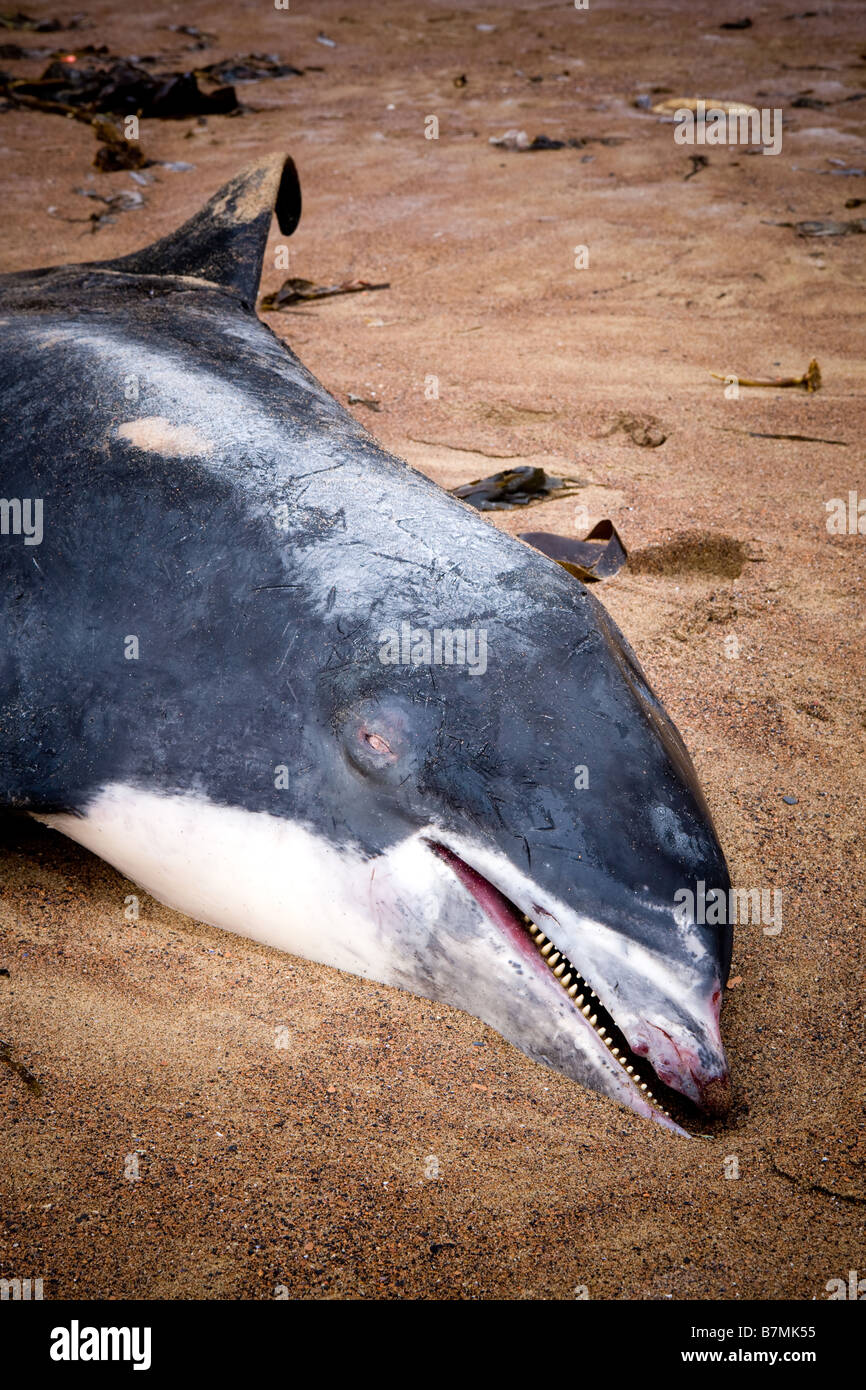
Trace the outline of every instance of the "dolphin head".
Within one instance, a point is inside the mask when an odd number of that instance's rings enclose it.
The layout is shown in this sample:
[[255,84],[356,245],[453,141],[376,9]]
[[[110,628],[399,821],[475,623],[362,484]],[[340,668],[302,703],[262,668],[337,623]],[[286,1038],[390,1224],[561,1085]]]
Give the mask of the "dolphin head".
[[352,657],[327,681],[329,722],[310,731],[338,827],[336,839],[357,848],[370,874],[362,890],[369,917],[370,974],[478,1015],[532,1057],[666,1125],[673,1092],[714,1115],[727,1109],[731,1087],[719,1029],[719,1009],[731,955],[731,927],[708,924],[680,904],[697,883],[728,898],[729,875],[691,759],[626,641],[597,599],[553,563],[493,531],[483,521],[450,515],[450,528],[483,530],[512,562],[515,588],[472,608],[463,628],[456,626],[453,590],[447,602],[416,588],[407,606],[405,582],[398,602],[374,603],[379,615],[367,630],[367,660],[358,660],[358,632],[350,620]]

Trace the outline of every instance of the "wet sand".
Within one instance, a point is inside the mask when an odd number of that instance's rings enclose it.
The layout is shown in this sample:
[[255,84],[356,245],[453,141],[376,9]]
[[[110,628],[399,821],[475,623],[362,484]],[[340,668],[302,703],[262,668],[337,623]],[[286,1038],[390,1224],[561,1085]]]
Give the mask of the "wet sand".
[[[32,111],[0,111],[4,206],[3,270],[123,254],[172,229],[247,160],[277,148],[296,156],[306,204],[289,272],[324,284],[358,277],[392,286],[266,317],[336,397],[378,396],[382,409],[352,408],[382,442],[448,487],[523,461],[586,480],[582,495],[491,518],[497,527],[581,534],[583,522],[611,516],[630,550],[631,564],[595,590],[630,639],[693,754],[737,885],[783,891],[782,932],[740,926],[723,1021],[737,1095],[728,1121],[684,1142],[530,1062],[486,1027],[459,1012],[289,957],[182,917],[144,897],[137,924],[123,918],[132,885],[75,845],[28,821],[3,826],[0,872],[0,1037],[24,1071],[0,1064],[0,1277],[43,1277],[45,1297],[298,1298],[574,1298],[824,1298],[827,1281],[864,1267],[863,784],[863,535],[828,535],[826,502],[865,487],[862,239],[800,237],[782,222],[859,217],[845,201],[865,194],[863,124],[866,65],[853,2],[793,20],[791,1],[763,6],[750,31],[720,30],[729,13],[707,3],[493,8],[388,2],[370,14],[325,0],[310,13],[192,3],[124,16],[93,0],[89,28],[72,35],[6,34],[26,47],[105,42],[114,54],[164,53],[166,69],[257,51],[324,71],[239,87],[244,116],[142,123],[141,144],[150,158],[194,164],[184,173],[156,168],[142,207],[92,234],[80,222],[95,206],[72,190],[135,188],[128,174],[93,171],[94,137],[85,125]],[[740,99],[784,110],[784,148],[776,158],[715,146],[697,173],[669,125],[632,104],[655,86],[664,94]],[[800,373],[814,355],[824,374],[821,392],[745,389],[732,401],[710,371],[767,377]],[[580,148],[514,154],[488,144],[508,128],[589,142]],[[191,54],[166,24],[195,24],[219,36],[209,49]],[[0,66],[37,76],[45,59]],[[285,278],[268,256],[263,291]],[[424,139],[427,116],[438,115],[439,140]],[[588,247],[589,268],[573,268],[575,246]],[[649,425],[666,440],[641,445]]]

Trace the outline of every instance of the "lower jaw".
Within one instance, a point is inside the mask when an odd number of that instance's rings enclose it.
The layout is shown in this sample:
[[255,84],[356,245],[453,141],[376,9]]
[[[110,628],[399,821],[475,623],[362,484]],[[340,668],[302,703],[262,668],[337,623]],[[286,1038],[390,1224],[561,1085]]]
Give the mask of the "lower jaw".
[[[558,980],[589,1028],[593,1029],[623,1070],[626,1086],[613,1097],[635,1112],[687,1136],[689,1130],[708,1123],[700,1110],[685,1096],[662,1081],[646,1059],[633,1052],[625,1037],[588,982],[544,934],[539,927],[498,889],[451,850],[439,842],[428,840],[430,849],[450,867],[489,917],[512,939],[531,950],[542,970]],[[555,967],[551,970],[546,961],[552,961]]]

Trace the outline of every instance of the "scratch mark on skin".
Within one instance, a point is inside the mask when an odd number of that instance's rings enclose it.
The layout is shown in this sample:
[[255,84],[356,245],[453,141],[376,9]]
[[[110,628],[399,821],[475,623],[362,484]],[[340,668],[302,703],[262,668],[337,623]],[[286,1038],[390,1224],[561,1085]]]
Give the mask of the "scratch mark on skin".
[[125,440],[144,452],[158,453],[170,457],[193,457],[206,456],[213,452],[215,445],[190,426],[176,426],[165,417],[153,416],[123,423],[117,427],[116,434],[118,438]]
[[379,551],[373,551],[372,554],[393,563],[398,563],[406,565],[414,565],[415,561],[411,558],[403,557]]
[[294,635],[287,648],[277,668],[277,674],[281,673],[290,653],[295,645],[296,635]]
[[319,475],[325,473],[334,471],[345,466],[345,461],[339,461],[320,469],[311,470],[307,473],[295,475],[293,481],[302,481]]

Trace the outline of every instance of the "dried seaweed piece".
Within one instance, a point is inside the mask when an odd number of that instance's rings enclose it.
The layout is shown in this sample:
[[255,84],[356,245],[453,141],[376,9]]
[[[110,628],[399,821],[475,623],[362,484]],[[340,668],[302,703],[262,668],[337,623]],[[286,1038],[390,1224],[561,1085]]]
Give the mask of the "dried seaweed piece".
[[303,75],[303,70],[283,62],[276,54],[250,54],[244,57],[230,58],[196,69],[198,74],[206,76],[209,80],[222,83],[245,83],[264,79]]
[[598,143],[607,146],[615,146],[625,143],[625,137],[603,136],[570,137],[558,139],[541,134],[536,135],[531,141],[525,131],[514,128],[506,131],[501,137],[490,137],[489,144],[506,150],[522,152],[534,152],[547,150],[574,149],[582,149],[591,143]]
[[318,285],[311,281],[298,277],[288,277],[277,291],[262,298],[260,308],[264,311],[276,311],[294,304],[310,302],[339,295],[368,291],[381,290],[390,288],[390,282],[373,283],[358,279],[327,286]]
[[143,195],[134,189],[125,189],[113,195],[103,195],[92,189],[76,188],[75,192],[82,196],[104,203],[104,208],[94,212],[87,218],[64,217],[49,207],[49,214],[69,223],[81,222],[89,224],[91,233],[95,234],[102,226],[113,224],[116,220],[114,213],[136,210],[146,205]]
[[822,382],[820,369],[817,359],[812,358],[805,372],[801,376],[770,379],[755,379],[739,376],[733,373],[724,375],[713,372],[709,374],[714,378],[728,382],[733,377],[739,386],[774,388],[803,387],[807,393],[817,392],[821,388]]
[[0,60],[17,61],[28,58],[43,58],[50,55],[51,50],[42,48],[36,49],[27,49],[16,43],[5,43],[0,45]]
[[[567,147],[570,142],[565,140],[555,139],[542,134],[535,136],[527,148],[531,151],[546,150],[559,150]],[[581,147],[583,142],[579,142]]]
[[848,442],[820,437],[805,436],[798,434],[769,433],[765,432],[747,431],[750,437],[773,439],[777,439],[796,442],[810,442],[848,447]]
[[713,428],[726,432],[738,433],[751,437],[797,442],[808,442],[835,446],[848,447],[848,442],[835,439],[807,436],[795,433],[762,432],[737,428],[713,426]]
[[584,582],[593,582],[612,577],[623,567],[627,559],[627,551],[611,520],[603,519],[593,527],[582,541],[575,540],[552,533],[540,532],[519,533],[519,538],[558,563],[575,577]]
[[149,166],[152,162],[144,154],[139,143],[128,141],[117,126],[106,118],[97,116],[91,124],[100,146],[94,158],[94,166],[102,172],[114,172],[124,170],[138,170]]
[[802,221],[794,224],[782,223],[775,225],[793,226],[799,236],[804,237],[843,236],[862,233],[866,232],[866,219],[853,219],[846,221],[824,220]]
[[811,237],[831,237],[852,235],[866,232],[866,219],[854,219],[846,221],[827,219],[825,220],[807,220],[794,223],[787,221],[764,221],[763,225],[791,228],[795,230],[799,236],[806,238]]
[[565,497],[583,485],[576,479],[548,475],[541,467],[519,466],[451,489],[452,493],[479,510],[502,510],[544,501],[554,494]]
[[200,30],[197,26],[186,24],[168,24],[160,27],[170,32],[178,33],[196,39],[197,43],[188,47],[204,48],[217,41],[217,35],[209,32]]
[[2,11],[0,15],[0,27],[9,29],[28,30],[35,32],[55,32],[61,30],[70,30],[80,28],[87,17],[82,12],[63,19],[35,19],[20,11]]
[[0,90],[12,102],[66,115],[80,109],[88,118],[97,113],[134,114],[147,118],[179,119],[202,114],[227,114],[238,109],[237,96],[232,86],[224,86],[207,93],[201,91],[194,73],[151,73],[131,60],[119,59],[106,67],[81,64],[63,59],[50,63],[41,78],[35,81],[10,80],[0,83]]

